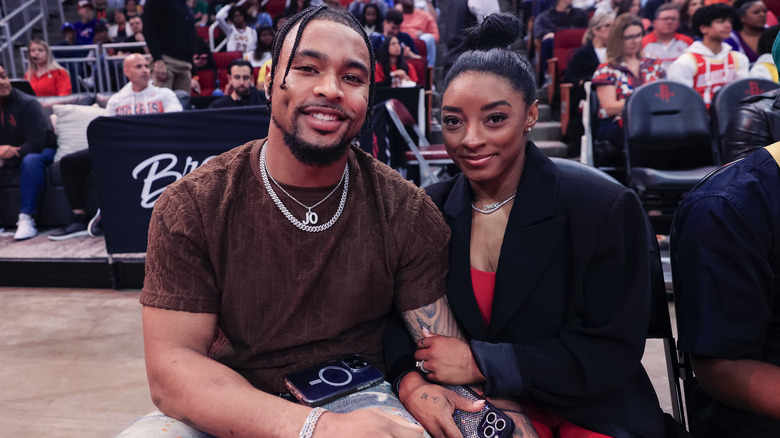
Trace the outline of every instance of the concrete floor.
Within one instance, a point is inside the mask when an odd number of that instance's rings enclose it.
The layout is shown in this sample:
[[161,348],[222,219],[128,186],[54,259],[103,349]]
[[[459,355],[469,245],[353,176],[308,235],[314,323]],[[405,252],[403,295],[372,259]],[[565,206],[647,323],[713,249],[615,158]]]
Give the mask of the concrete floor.
[[137,418],[153,410],[146,379],[141,332],[141,307],[138,302],[139,292],[118,292],[111,290],[76,290],[70,289],[0,288],[0,436],[53,438],[58,437],[113,437]]
[[[60,437],[113,437],[137,418],[153,410],[146,379],[141,332],[141,307],[138,302],[139,292],[119,292],[111,290],[95,290],[24,288],[0,288],[0,436],[49,438]],[[671,408],[662,343],[650,340],[643,361],[655,385],[664,411],[670,412]]]

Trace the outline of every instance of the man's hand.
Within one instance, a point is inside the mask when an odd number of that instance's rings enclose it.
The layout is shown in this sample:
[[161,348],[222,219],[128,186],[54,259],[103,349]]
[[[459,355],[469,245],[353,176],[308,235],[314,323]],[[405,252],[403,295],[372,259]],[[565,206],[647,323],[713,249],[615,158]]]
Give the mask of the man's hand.
[[2,145],[0,148],[0,159],[6,160],[13,158],[19,158],[19,152],[20,148],[9,145]]
[[166,81],[168,75],[166,66],[163,60],[158,60],[153,63],[152,68],[154,77],[156,83],[160,84]]
[[453,412],[457,409],[473,412],[481,410],[484,406],[484,400],[472,401],[438,385],[428,383],[418,372],[411,372],[402,378],[399,388],[399,397],[405,407],[425,428],[434,437],[460,438],[462,435],[452,418]]
[[432,334],[426,329],[422,329],[423,337],[417,343],[417,350],[415,354],[415,359],[424,361],[423,368],[430,373],[426,375],[429,380],[440,383],[449,384],[464,385],[484,382],[485,378],[477,366],[468,343],[457,338]]
[[315,438],[361,436],[387,438],[419,438],[423,436],[424,430],[421,426],[413,424],[401,416],[393,415],[376,408],[361,409],[344,414],[325,412],[317,423],[314,433]]

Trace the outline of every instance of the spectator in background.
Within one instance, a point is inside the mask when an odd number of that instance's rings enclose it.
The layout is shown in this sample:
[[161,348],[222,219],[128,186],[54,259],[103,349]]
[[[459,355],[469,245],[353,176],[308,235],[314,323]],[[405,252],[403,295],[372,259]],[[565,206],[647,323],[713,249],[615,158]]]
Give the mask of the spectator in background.
[[273,18],[273,27],[275,32],[279,32],[279,30],[284,23],[290,17],[285,14],[280,14]]
[[[196,38],[196,53],[193,58],[193,62],[191,86],[191,92],[197,95],[203,95],[198,75],[201,70],[211,70],[213,79],[217,77],[217,70],[215,61],[208,45],[202,38]],[[212,93],[215,90],[211,90]]]
[[247,10],[247,26],[256,29],[263,27],[273,27],[273,19],[265,10],[264,3],[261,3],[260,0],[247,0],[244,6]]
[[[607,43],[611,27],[615,18],[610,14],[596,14],[590,20],[588,28],[583,37],[583,46],[575,51],[568,63],[563,78],[563,82],[573,84],[570,93],[570,115],[579,115],[579,104],[586,96],[584,83],[592,80],[593,74],[600,64],[607,62]],[[570,116],[565,140],[569,147],[570,156],[576,155],[580,148],[580,139],[584,132],[584,128],[581,117]]]
[[23,78],[29,81],[36,96],[63,96],[71,94],[72,90],[71,79],[69,73],[59,64],[55,61],[49,46],[45,41],[37,39],[32,39],[28,45],[28,69]]
[[263,92],[259,91],[253,84],[252,66],[248,61],[241,59],[233,59],[228,66],[228,78],[229,84],[226,90],[227,94],[213,101],[208,108],[225,108],[243,106],[254,106],[267,104],[267,100]]
[[45,181],[45,170],[53,161],[56,150],[56,143],[40,103],[33,97],[14,89],[4,68],[0,65],[0,171],[5,172],[19,172],[19,189],[21,197],[21,205],[14,240],[24,240],[37,236],[35,217]]
[[204,0],[187,0],[187,3],[192,13],[195,20],[196,26],[200,27],[209,25],[208,3]]
[[692,25],[692,19],[696,11],[703,6],[703,0],[685,0],[680,9],[680,26],[678,29],[678,33],[694,38],[698,38],[697,34],[694,31]]
[[739,16],[739,21],[734,23],[734,30],[725,41],[734,50],[744,54],[750,63],[756,62],[760,53],[758,49],[758,41],[766,26],[767,20],[767,7],[762,1],[748,0],[742,0],[736,2],[734,6]]
[[122,9],[115,9],[113,16],[113,23],[108,26],[108,36],[116,42],[124,42],[133,35],[133,31],[127,22],[126,12]]
[[[242,0],[237,3],[232,3],[221,8],[216,15],[216,20],[220,28],[226,36],[227,41],[226,46],[226,51],[239,51],[243,53],[254,51],[257,41],[257,33],[254,29],[247,26],[247,12],[243,5],[246,0]],[[231,23],[226,22],[229,15]]]
[[421,40],[425,43],[427,52],[427,65],[431,67],[435,66],[436,56],[436,46],[439,40],[439,33],[437,24],[433,16],[428,12],[414,7],[414,0],[401,0],[400,3],[403,14],[403,20],[401,24],[401,31],[406,33]]
[[80,0],[78,3],[78,13],[80,21],[73,23],[73,27],[76,33],[76,43],[79,45],[88,45],[93,43],[94,31],[97,22],[94,18],[94,7],[89,0]]
[[133,17],[137,16],[141,16],[142,6],[138,5],[137,0],[125,0],[125,9],[128,20]]
[[365,30],[367,35],[371,35],[374,33],[383,34],[382,24],[384,17],[378,5],[374,4],[366,4],[363,8],[362,13],[359,19]]
[[187,4],[181,0],[147,0],[143,17],[143,33],[153,60],[152,73],[161,86],[175,90],[182,90],[189,93],[191,89],[191,73],[192,63],[195,53],[197,34],[196,36],[194,18]]
[[607,62],[600,65],[594,73],[592,83],[598,96],[600,107],[598,114],[599,122],[595,137],[599,140],[606,140],[594,151],[596,162],[601,165],[612,165],[624,163],[623,142],[624,144],[622,113],[626,101],[636,88],[646,83],[665,78],[665,74],[660,61],[650,58],[642,57],[641,46],[644,31],[640,17],[628,14],[624,14],[617,17],[611,27],[607,44]]
[[382,26],[383,30],[383,34],[374,34],[370,36],[372,47],[376,54],[384,41],[390,37],[397,37],[402,46],[404,57],[409,58],[420,59],[415,43],[410,35],[401,31],[401,26],[405,17],[402,12],[395,9],[389,9]]
[[108,24],[109,19],[113,17],[113,9],[109,8],[106,0],[92,0],[93,2],[95,18],[97,21]]
[[[310,6],[311,6],[311,0],[291,0],[285,10],[285,15],[289,17],[293,15],[302,11]],[[277,30],[278,32],[278,27]]]
[[616,17],[616,12],[620,5],[621,0],[601,0],[596,6],[594,15],[609,14]]
[[616,16],[626,13],[636,16],[641,17],[641,0],[621,0],[615,13]]
[[778,83],[778,71],[776,66],[772,57],[772,50],[773,44],[780,30],[780,25],[775,25],[765,29],[760,38],[758,44],[758,51],[760,55],[751,68],[749,72],[749,77],[766,79]]
[[[404,59],[400,43],[397,37],[388,37],[380,48],[376,55],[375,81],[377,86],[394,87],[401,87],[414,86],[418,82],[418,78],[415,69],[409,66]],[[408,82],[416,83],[413,85]]]
[[446,47],[444,58],[444,71],[447,72],[458,56],[467,50],[467,41],[466,30],[483,22],[485,16],[494,13],[500,12],[500,6],[497,0],[451,0],[448,6],[447,13],[442,17],[444,32],[442,36]]
[[589,17],[587,12],[572,7],[572,0],[557,0],[555,7],[547,10],[540,14],[534,21],[534,38],[541,40],[540,61],[540,68],[544,74],[547,70],[547,60],[552,57],[554,36],[555,32],[566,29],[579,28],[584,28],[588,26]]
[[[109,44],[114,42],[110,37],[108,32],[108,28],[105,23],[99,21],[94,30],[93,44]],[[113,56],[113,49],[108,51],[109,56]]]
[[[365,6],[370,4],[374,5],[379,9],[381,17],[385,17],[387,13],[388,9],[388,4],[383,0],[354,0],[348,5],[348,10],[352,15],[360,20],[363,16],[363,12],[365,8]],[[381,33],[381,30],[376,32]]]
[[257,34],[257,43],[254,50],[244,54],[244,59],[250,62],[252,67],[261,67],[272,58],[273,46],[273,41],[275,34],[273,28],[269,26],[259,27],[256,32]]
[[[122,116],[182,111],[182,106],[175,94],[169,89],[156,87],[150,83],[150,72],[149,63],[143,55],[133,53],[124,59],[123,70],[128,79],[128,83],[107,101],[106,116]],[[71,220],[66,226],[51,233],[48,239],[56,241],[69,239],[89,234],[94,236],[102,234],[100,223],[100,212],[90,221],[87,215],[84,189],[92,168],[89,150],[85,149],[65,156],[60,161],[60,168],[64,187],[71,210]]]
[[735,80],[747,77],[749,65],[748,60],[744,54],[731,50],[730,46],[724,42],[731,32],[733,24],[739,18],[730,6],[723,4],[715,4],[700,8],[694,15],[693,20],[694,30],[702,41],[696,41],[675,61],[670,66],[668,72],[668,79],[676,81],[693,88],[701,95],[708,108],[715,93],[724,85]]
[[656,15],[653,21],[653,31],[645,36],[642,41],[644,56],[654,58],[660,60],[664,69],[668,70],[669,66],[693,43],[693,39],[677,32],[680,20],[680,13],[678,8],[672,3],[665,3],[656,10]]
[[[143,32],[143,22],[140,16],[136,16],[129,19],[129,26],[132,33],[130,37],[126,38],[124,42],[129,43],[145,42],[145,38]],[[135,47],[131,48],[126,48],[118,52],[118,54],[134,53],[145,54],[143,53],[149,54],[149,50],[148,47]]]

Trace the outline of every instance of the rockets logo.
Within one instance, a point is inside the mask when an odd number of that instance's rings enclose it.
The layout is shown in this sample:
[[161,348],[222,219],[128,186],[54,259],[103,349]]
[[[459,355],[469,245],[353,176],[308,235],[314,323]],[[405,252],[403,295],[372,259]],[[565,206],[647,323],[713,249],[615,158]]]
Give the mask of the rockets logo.
[[659,87],[659,91],[655,96],[668,103],[669,103],[671,98],[676,94],[671,92],[670,93],[669,86],[666,84],[661,84]]

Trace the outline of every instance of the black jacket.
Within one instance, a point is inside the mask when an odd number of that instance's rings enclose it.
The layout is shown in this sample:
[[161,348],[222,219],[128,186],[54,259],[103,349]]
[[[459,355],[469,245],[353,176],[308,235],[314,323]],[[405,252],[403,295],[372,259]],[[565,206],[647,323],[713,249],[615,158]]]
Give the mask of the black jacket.
[[267,100],[263,92],[254,87],[250,87],[250,94],[246,97],[236,101],[229,95],[225,95],[213,101],[207,108],[230,108],[244,106],[258,106],[267,104]]
[[742,104],[730,118],[726,132],[721,142],[721,158],[724,163],[730,162],[743,157],[756,150],[780,140],[780,88],[762,94],[748,97],[742,100]]
[[452,230],[447,294],[451,308],[471,345],[477,363],[487,380],[485,390],[488,395],[530,399],[543,409],[560,415],[572,422],[613,437],[663,437],[665,420],[641,362],[650,313],[648,239],[644,232],[645,217],[639,200],[631,190],[617,184],[560,169],[529,142],[526,151],[526,162],[506,229],[496,274],[495,292],[490,325],[485,327],[476,302],[470,278],[471,188],[463,174],[425,189],[443,213]]
[[39,102],[33,97],[14,89],[6,99],[0,101],[0,145],[10,145],[22,148],[19,150],[20,159],[29,153],[40,153],[47,145],[56,147],[56,144],[51,144],[52,131]]

